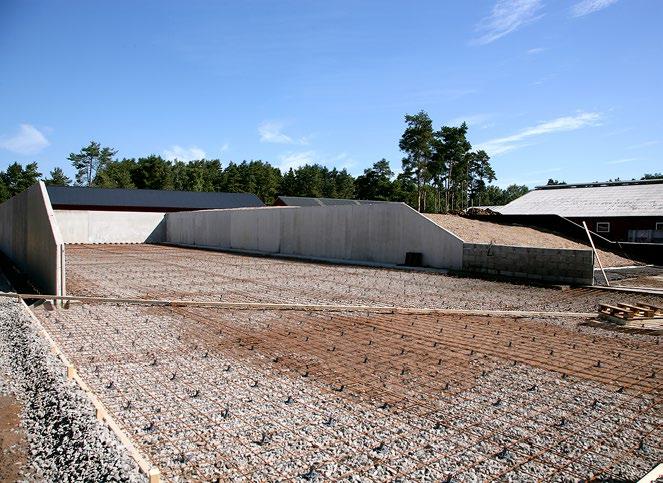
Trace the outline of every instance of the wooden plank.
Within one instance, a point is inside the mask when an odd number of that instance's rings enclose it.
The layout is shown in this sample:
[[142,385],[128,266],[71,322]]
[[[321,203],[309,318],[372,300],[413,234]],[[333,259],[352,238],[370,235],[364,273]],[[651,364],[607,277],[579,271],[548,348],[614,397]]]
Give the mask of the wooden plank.
[[663,463],[660,463],[636,483],[652,483],[659,479],[663,477]]
[[631,310],[632,311],[642,315],[642,316],[646,317],[650,317],[654,316],[655,311],[654,310],[628,304],[624,303],[618,303],[617,305]]
[[77,296],[65,296],[43,295],[8,293],[0,293],[0,297],[8,297],[21,299],[62,300],[96,303],[126,304],[168,306],[184,306],[205,307],[238,310],[274,310],[313,311],[333,311],[366,312],[401,314],[475,315],[480,316],[517,317],[553,317],[590,318],[596,315],[592,312],[581,312],[496,310],[453,309],[437,308],[423,308],[380,306],[346,305],[260,303],[236,302],[221,302],[186,300],[170,300]]
[[94,407],[97,419],[104,423],[125,447],[130,456],[137,464],[141,472],[145,474],[148,483],[160,483],[160,471],[153,465],[135,448],[134,444],[108,413],[108,412],[103,404],[87,384],[80,376],[73,365],[64,354],[56,343],[27,305],[24,300],[20,299],[22,306],[38,329],[38,333],[45,338],[51,348],[51,352],[57,356],[63,364],[65,368],[65,374],[68,379],[73,379],[88,398]]
[[591,245],[592,249],[597,260],[604,277],[607,286],[609,287],[610,283],[604,269],[595,246],[589,230],[587,226],[585,221],[583,221],[583,225],[585,229]]
[[663,307],[661,307],[649,304],[637,302],[636,301],[635,305],[648,309],[653,310],[656,314],[660,314],[663,315]]

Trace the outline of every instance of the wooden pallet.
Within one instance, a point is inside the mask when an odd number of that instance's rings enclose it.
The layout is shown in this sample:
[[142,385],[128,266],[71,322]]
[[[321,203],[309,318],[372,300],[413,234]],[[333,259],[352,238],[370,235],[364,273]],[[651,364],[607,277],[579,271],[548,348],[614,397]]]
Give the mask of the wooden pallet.
[[657,319],[663,319],[663,308],[649,304],[639,303],[632,304],[618,303],[616,305],[600,304],[598,313],[600,318],[616,323],[624,325],[630,322]]

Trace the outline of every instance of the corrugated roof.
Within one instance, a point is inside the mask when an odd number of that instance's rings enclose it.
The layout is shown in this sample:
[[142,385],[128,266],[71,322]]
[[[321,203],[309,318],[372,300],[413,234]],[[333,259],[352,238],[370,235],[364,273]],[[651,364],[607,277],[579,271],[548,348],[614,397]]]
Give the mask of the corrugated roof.
[[385,201],[365,200],[338,199],[332,198],[299,197],[291,196],[279,196],[277,199],[287,206],[322,206],[345,205],[367,205],[385,203],[389,203]]
[[568,217],[612,217],[635,216],[663,216],[663,183],[613,185],[601,186],[578,187],[559,189],[536,189],[511,202],[498,210],[501,214],[507,215],[552,214]]
[[248,193],[197,192],[166,190],[127,189],[80,187],[48,186],[47,190],[53,207],[66,207],[73,208],[78,207],[108,209],[148,209],[152,211],[178,211],[208,209],[217,209],[247,207],[261,207],[265,205],[256,195]]

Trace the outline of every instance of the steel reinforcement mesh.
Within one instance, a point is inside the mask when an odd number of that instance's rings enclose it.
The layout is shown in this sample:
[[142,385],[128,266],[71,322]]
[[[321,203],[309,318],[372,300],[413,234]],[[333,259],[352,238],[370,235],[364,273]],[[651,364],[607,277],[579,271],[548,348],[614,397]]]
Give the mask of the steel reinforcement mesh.
[[239,480],[325,480],[390,481],[394,480],[467,481],[507,478],[526,480],[609,478],[638,479],[663,459],[663,363],[660,337],[606,332],[574,322],[493,317],[286,310],[236,310],[187,306],[171,307],[118,304],[85,304],[49,312],[40,307],[34,309],[41,321],[127,433],[168,479]]

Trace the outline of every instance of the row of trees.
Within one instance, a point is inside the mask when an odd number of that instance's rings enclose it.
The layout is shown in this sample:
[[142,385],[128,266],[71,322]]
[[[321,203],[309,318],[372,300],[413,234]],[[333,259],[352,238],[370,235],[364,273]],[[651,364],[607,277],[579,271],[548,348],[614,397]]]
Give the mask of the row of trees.
[[[169,161],[157,155],[137,158],[116,158],[117,150],[94,141],[67,158],[75,170],[75,184],[79,186],[199,191],[249,192],[257,194],[265,203],[271,204],[278,195],[405,201],[421,211],[444,211],[461,210],[472,205],[503,204],[528,191],[525,186],[512,185],[505,190],[489,184],[497,178],[485,151],[474,151],[467,138],[468,128],[464,122],[460,127],[443,126],[435,132],[432,121],[426,112],[422,111],[414,115],[405,115],[406,127],[398,145],[405,155],[402,161],[402,172],[397,177],[386,159],[381,159],[355,178],[345,169],[328,168],[319,164],[309,164],[283,172],[267,162],[255,160],[238,163],[230,162],[224,168],[219,160]],[[0,201],[23,190],[41,178],[37,163],[30,163],[25,166],[15,163],[0,173]],[[73,183],[58,166],[44,180],[47,184],[68,185]]]
[[425,111],[405,116],[406,128],[399,142],[399,147],[406,155],[402,162],[404,175],[416,182],[417,192],[417,206],[420,211],[430,211],[428,200],[431,190],[433,194],[433,212],[461,210],[477,204],[486,196],[487,184],[495,180],[496,176],[487,153],[483,150],[473,151],[470,143],[467,138],[468,128],[467,123],[462,123],[459,127],[443,126],[438,130],[434,130],[432,120]]

